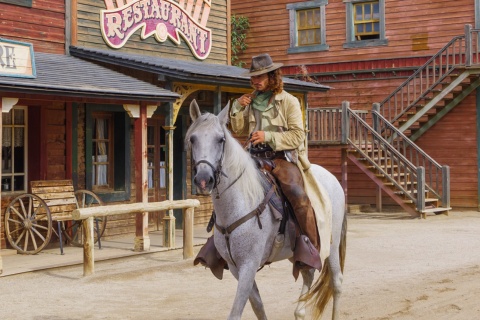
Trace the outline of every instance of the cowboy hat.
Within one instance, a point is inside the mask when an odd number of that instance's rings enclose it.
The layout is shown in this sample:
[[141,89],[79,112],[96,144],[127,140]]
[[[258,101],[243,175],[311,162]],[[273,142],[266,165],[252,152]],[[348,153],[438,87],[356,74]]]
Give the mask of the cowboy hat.
[[250,70],[243,73],[242,76],[250,76],[250,77],[259,75],[267,73],[271,71],[273,71],[279,68],[284,65],[281,63],[274,63],[269,55],[270,54],[260,54],[260,55],[252,57],[252,61],[251,65]]

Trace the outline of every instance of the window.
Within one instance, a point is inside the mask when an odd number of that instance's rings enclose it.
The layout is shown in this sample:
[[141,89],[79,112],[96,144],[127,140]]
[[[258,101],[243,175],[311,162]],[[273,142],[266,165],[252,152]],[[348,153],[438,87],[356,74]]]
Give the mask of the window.
[[372,46],[387,45],[388,43],[385,37],[385,13],[384,6],[385,0],[370,1],[358,0],[343,0],[346,4],[347,32],[347,41],[344,45],[344,48],[354,48]]
[[18,191],[25,192],[27,179],[26,175],[26,171],[27,147],[26,149],[27,129],[26,123],[27,115],[27,108],[16,106],[7,113],[2,113],[2,186],[2,192],[14,192]]
[[89,105],[86,106],[86,139],[85,160],[86,184],[87,188],[97,192],[104,202],[128,200],[130,197],[130,182],[131,178],[130,161],[130,144],[131,128],[130,119],[122,106],[100,105]]
[[0,3],[5,3],[10,4],[27,7],[32,7],[32,0],[0,0]]
[[147,147],[148,169],[148,189],[166,189],[166,154],[165,131],[160,125],[160,121],[156,121],[149,119],[149,124],[147,127]]
[[311,1],[292,4],[287,4],[287,10],[289,10],[290,22],[290,46],[287,53],[296,53],[328,50],[328,45],[326,45],[325,18],[325,7],[329,1],[326,0],[314,0],[316,1]]
[[380,32],[379,27],[380,23],[379,14],[379,5],[378,1],[374,1],[376,2],[358,3],[353,5],[354,11],[354,31],[356,40],[379,39],[380,37]]
[[314,9],[297,10],[297,45],[300,46],[317,45],[321,43],[320,30],[320,11],[319,7]]
[[113,152],[112,148],[113,144],[113,115],[110,113],[92,113],[93,122],[92,151],[92,175],[93,189],[113,189]]

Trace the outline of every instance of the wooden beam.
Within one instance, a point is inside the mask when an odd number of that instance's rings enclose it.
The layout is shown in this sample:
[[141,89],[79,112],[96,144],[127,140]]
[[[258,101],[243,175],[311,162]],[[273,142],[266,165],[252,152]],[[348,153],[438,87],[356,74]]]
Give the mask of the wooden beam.
[[[0,121],[0,160],[2,157],[2,144],[3,138],[2,140],[3,126],[3,121]],[[0,274],[4,273],[3,272],[2,257],[0,254]],[[0,99],[0,114],[3,114],[3,99]],[[0,219],[0,230],[2,230],[2,220],[4,219]],[[0,195],[0,207],[2,207],[2,200],[1,202],[2,197]],[[0,181],[2,181],[2,174],[0,169]],[[1,238],[0,241],[0,250],[2,249],[1,244]]]
[[76,46],[78,43],[78,20],[77,13],[78,11],[77,0],[73,0],[72,2],[71,0],[70,22],[70,41],[72,46]]
[[65,176],[66,179],[72,179],[72,175],[73,171],[72,167],[73,161],[73,127],[72,123],[73,119],[72,112],[72,103],[70,102],[65,105],[66,124],[66,128],[65,147],[66,156],[65,163],[66,161]]
[[57,101],[68,102],[87,103],[110,104],[115,104],[119,105],[128,104],[139,104],[143,101],[148,101],[149,105],[155,104],[160,105],[164,102],[168,101],[172,101],[175,99],[158,99],[132,100],[128,98],[101,97],[92,95],[90,96],[86,96],[81,93],[75,94],[73,93],[65,95],[45,94],[33,94],[29,93],[8,91],[9,92],[1,92],[2,96],[14,97],[18,98],[22,100],[20,104],[25,105],[23,99],[34,102],[37,105],[43,101]]
[[183,230],[183,258],[186,259],[191,258],[194,256],[193,247],[193,235],[194,213],[194,208],[192,207],[188,207],[190,208],[185,209],[183,213],[183,221],[184,225]]
[[40,133],[39,131],[40,138],[40,152],[38,155],[38,159],[39,163],[40,171],[38,178],[40,180],[47,180],[48,172],[47,156],[48,152],[47,147],[47,119],[46,114],[47,106],[40,106]]
[[84,276],[86,276],[94,274],[94,241],[93,222],[95,218],[91,217],[86,219],[82,222],[83,224],[84,240],[84,249],[83,253],[84,267]]
[[[135,149],[134,153],[135,157],[135,174],[136,196],[136,202],[147,203],[148,199],[147,150],[147,108],[145,104],[141,104],[139,117],[135,119],[134,126],[134,131]],[[136,234],[134,248],[135,251],[148,251],[150,248],[150,239],[148,235],[148,212],[137,213],[136,220]]]
[[231,65],[231,50],[232,46],[231,41],[231,2],[230,0],[227,0],[227,4],[226,2],[227,8],[227,25],[226,23],[227,31],[227,64],[230,65]]
[[131,203],[92,207],[83,208],[79,208],[72,211],[72,216],[73,220],[82,220],[91,217],[103,217],[112,215],[125,214],[148,212],[172,210],[177,209],[200,207],[200,202],[196,199],[187,199],[185,200],[175,200],[173,201],[167,200],[159,202],[138,203]]

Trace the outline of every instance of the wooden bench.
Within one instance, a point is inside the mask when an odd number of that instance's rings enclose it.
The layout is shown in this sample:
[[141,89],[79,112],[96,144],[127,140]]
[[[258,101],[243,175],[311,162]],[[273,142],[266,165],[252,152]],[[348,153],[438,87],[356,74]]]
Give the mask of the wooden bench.
[[[63,234],[72,245],[83,246],[83,224],[79,221],[74,221],[72,217],[73,210],[77,209],[103,205],[101,199],[91,191],[85,190],[74,191],[72,180],[44,180],[40,181],[31,181],[31,193],[20,195],[9,204],[6,210],[6,235],[11,245],[21,253],[32,254],[40,252],[50,241],[53,231],[59,237],[61,254],[63,254]],[[107,219],[96,219],[96,239],[98,242],[105,229]],[[57,221],[57,232],[52,227],[53,221]]]

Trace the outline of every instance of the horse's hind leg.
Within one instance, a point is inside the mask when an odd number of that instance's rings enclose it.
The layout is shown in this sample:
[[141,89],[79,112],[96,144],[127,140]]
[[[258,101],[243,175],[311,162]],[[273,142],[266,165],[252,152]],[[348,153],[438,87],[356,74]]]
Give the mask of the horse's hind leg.
[[266,316],[263,303],[261,299],[257,285],[255,281],[254,282],[253,287],[251,293],[249,297],[249,300],[253,310],[258,319],[267,319]]
[[[301,292],[300,297],[301,297],[308,292],[312,284],[314,277],[314,269],[305,270],[303,269],[302,268],[301,273],[303,279],[303,283]],[[306,311],[306,301],[302,300],[299,300],[297,307],[294,314],[295,314],[295,319],[297,320],[301,320],[305,319]]]
[[340,297],[342,293],[342,288],[343,276],[340,265],[338,254],[334,254],[329,257],[329,261],[332,275],[331,280],[331,284],[330,284],[333,288],[333,301],[332,320],[339,319],[339,305]]

